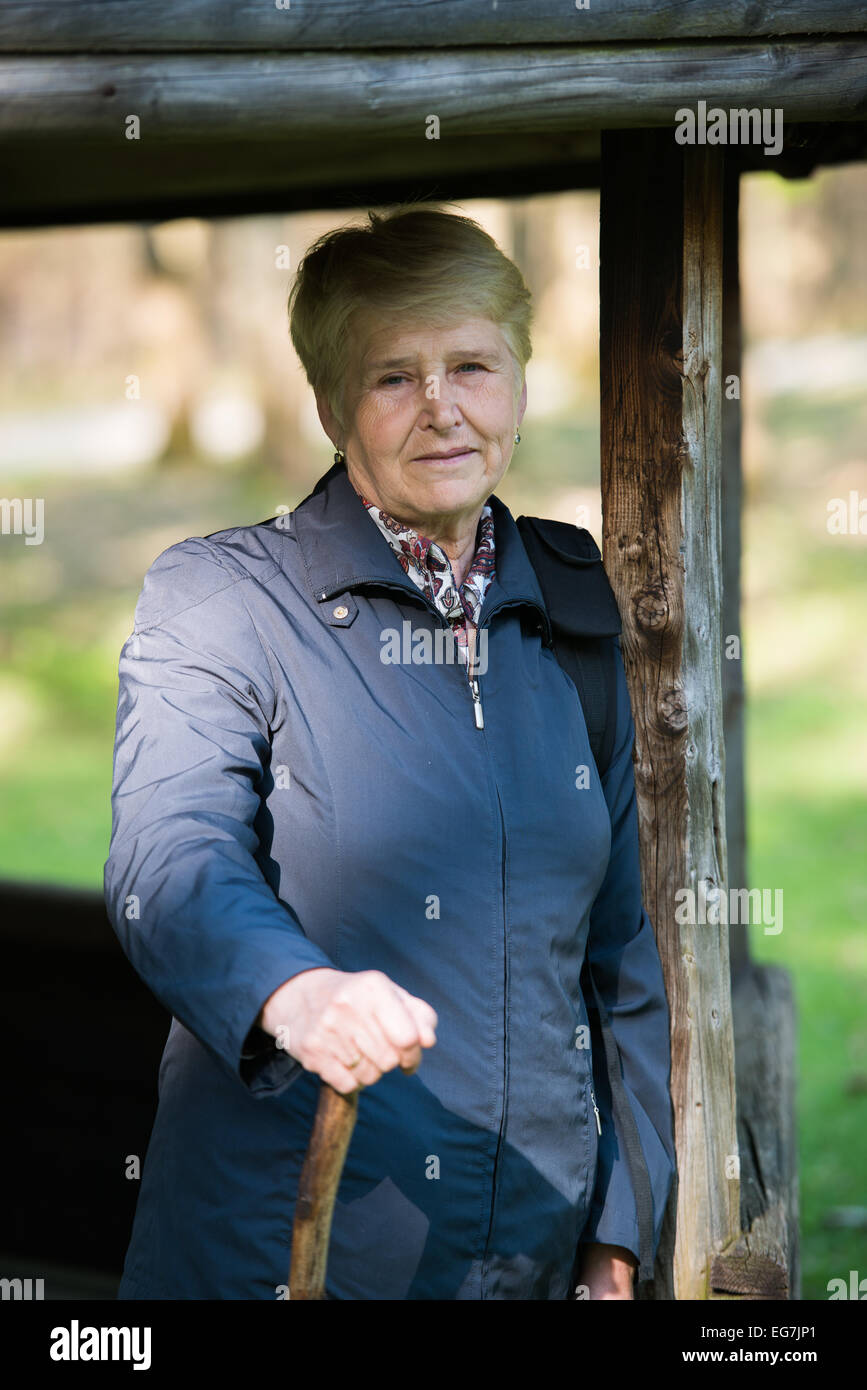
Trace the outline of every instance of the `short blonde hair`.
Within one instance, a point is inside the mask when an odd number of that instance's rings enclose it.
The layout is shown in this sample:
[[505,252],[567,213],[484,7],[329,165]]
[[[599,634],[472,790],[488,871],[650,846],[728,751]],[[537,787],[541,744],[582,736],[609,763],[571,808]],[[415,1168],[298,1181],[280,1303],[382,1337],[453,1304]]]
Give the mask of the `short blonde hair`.
[[325,233],[305,252],[289,295],[290,336],[311,387],[324,394],[337,418],[343,423],[343,390],[354,317],[359,310],[379,312],[389,318],[445,324],[472,316],[486,317],[500,326],[518,369],[519,383],[531,354],[532,298],[519,269],[476,222],[467,217],[429,207],[402,207],[383,215],[368,211],[368,225],[350,225]]

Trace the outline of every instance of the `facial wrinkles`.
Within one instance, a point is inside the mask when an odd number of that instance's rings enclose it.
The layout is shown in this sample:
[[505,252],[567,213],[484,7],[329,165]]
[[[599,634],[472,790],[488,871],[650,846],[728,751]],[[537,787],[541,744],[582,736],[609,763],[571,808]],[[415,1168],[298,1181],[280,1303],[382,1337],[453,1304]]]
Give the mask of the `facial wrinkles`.
[[[365,426],[406,419],[405,432],[391,446],[409,460],[433,451],[460,445],[479,449],[492,440],[504,438],[509,430],[501,418],[485,420],[485,412],[494,410],[497,403],[497,385],[486,371],[449,372],[449,364],[429,361],[416,369],[415,379],[367,392],[360,402],[360,420]],[[426,394],[434,382],[441,393],[433,397]]]
[[[445,530],[462,532],[475,519],[471,516],[495,488],[511,455],[511,441],[518,415],[520,390],[515,365],[500,331],[493,332],[487,320],[469,320],[451,332],[419,334],[407,329],[397,335],[391,327],[375,328],[365,335],[363,324],[358,324],[344,398],[346,413],[345,445],[354,479],[392,515],[413,525],[437,520]],[[460,446],[475,451],[451,471],[423,462],[421,456],[445,452]],[[426,394],[435,380],[441,393],[438,397]]]

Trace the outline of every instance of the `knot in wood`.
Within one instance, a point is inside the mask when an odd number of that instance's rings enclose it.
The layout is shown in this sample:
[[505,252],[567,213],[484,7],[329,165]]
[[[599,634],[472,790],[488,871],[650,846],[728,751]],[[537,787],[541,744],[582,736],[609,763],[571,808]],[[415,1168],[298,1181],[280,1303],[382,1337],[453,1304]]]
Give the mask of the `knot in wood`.
[[664,692],[660,699],[658,709],[661,724],[666,731],[673,734],[680,734],[687,728],[687,711],[685,694],[682,688],[674,688]]
[[621,533],[616,540],[617,547],[623,560],[633,563],[637,563],[642,559],[644,552],[643,537],[630,538]]
[[[718,912],[721,894],[719,886],[709,879],[704,879],[704,891],[706,904],[708,908],[714,907],[717,911],[715,920],[718,920]],[[712,920],[708,917],[708,921]]]
[[634,608],[636,625],[642,630],[648,632],[658,632],[666,626],[669,616],[669,607],[662,585],[654,584],[646,587],[637,597]]

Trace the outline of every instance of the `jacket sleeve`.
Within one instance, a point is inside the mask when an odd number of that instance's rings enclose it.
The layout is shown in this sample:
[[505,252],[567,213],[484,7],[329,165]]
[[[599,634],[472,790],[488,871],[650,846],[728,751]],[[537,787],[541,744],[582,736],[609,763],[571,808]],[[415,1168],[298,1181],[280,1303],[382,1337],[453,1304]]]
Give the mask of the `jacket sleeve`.
[[[634,1115],[649,1175],[653,1207],[653,1255],[655,1259],[666,1203],[676,1167],[670,1087],[670,1018],[660,958],[652,926],[642,901],[636,800],[633,765],[634,725],[619,642],[615,644],[616,690],[616,728],[612,759],[602,781],[612,827],[611,855],[605,878],[591,910],[588,954],[595,984],[605,1006],[618,1047],[624,1087]],[[580,1242],[624,1245],[639,1259],[637,1210],[623,1142],[615,1126],[601,1030],[585,971],[581,981],[590,1018],[594,1089],[602,1120],[596,1179],[589,1216]]]
[[112,835],[104,877],[107,913],[129,960],[160,1002],[209,1050],[220,1066],[257,1096],[281,1091],[303,1071],[301,1065],[254,1025],[263,1003],[280,984],[304,970],[334,964],[306,935],[290,904],[277,898],[255,857],[260,842],[255,827],[270,756],[269,718],[276,702],[270,666],[244,602],[247,572],[221,560],[216,544],[196,538],[171,547],[150,568],[136,609],[134,630],[121,651],[112,797]]

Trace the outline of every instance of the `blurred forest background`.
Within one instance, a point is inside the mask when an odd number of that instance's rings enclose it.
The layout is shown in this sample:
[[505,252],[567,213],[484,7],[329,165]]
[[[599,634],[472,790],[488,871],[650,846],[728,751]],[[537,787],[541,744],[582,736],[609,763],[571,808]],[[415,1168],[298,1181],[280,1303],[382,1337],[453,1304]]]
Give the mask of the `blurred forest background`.
[[[296,504],[331,463],[332,452],[288,336],[285,299],[300,257],[317,234],[356,216],[329,213],[5,233],[0,238],[0,321],[4,346],[0,399],[0,491],[8,498],[44,498],[45,541],[28,546],[21,535],[0,534],[0,876],[100,888],[110,829],[109,801],[118,652],[129,631],[144,572],[162,549],[182,538],[264,519]],[[867,1270],[867,855],[867,644],[864,627],[867,535],[827,529],[831,499],[867,498],[867,168],[845,165],[796,183],[762,172],[742,179],[741,231],[745,354],[742,387],[745,488],[744,613],[750,885],[784,889],[784,931],[775,937],[751,927],[753,954],[793,971],[800,1016],[799,1100],[804,1298],[827,1298],[827,1279]],[[534,294],[536,322],[522,440],[499,494],[511,508],[583,523],[601,540],[599,487],[597,193],[575,193],[518,201],[451,204],[481,222],[521,266]]]

